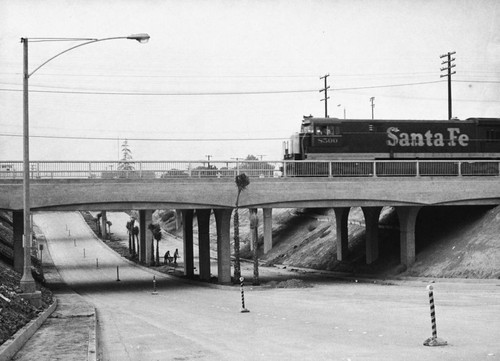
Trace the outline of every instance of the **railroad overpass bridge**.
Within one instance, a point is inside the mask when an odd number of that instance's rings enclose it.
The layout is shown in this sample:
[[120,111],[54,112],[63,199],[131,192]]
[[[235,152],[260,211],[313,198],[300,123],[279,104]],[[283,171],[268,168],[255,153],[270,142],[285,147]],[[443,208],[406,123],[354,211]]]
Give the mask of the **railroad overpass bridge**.
[[[340,169],[337,162],[239,162],[231,165],[227,162],[214,162],[193,166],[193,162],[174,163],[171,167],[146,164],[134,163],[135,169],[119,169],[120,163],[113,164],[114,168],[102,162],[51,162],[52,170],[47,170],[46,162],[33,163],[30,185],[30,204],[33,211],[97,210],[103,211],[139,209],[141,232],[139,247],[139,258],[146,263],[150,263],[153,250],[152,234],[146,231],[154,209],[175,209],[181,214],[184,240],[185,275],[190,276],[194,274],[193,253],[193,219],[196,214],[199,230],[198,239],[200,258],[199,270],[201,279],[210,279],[210,244],[209,223],[212,210],[217,224],[218,273],[220,282],[229,282],[231,277],[230,260],[230,219],[234,208],[237,191],[233,176],[244,172],[250,175],[250,186],[240,195],[239,207],[252,209],[263,208],[264,252],[272,248],[272,208],[334,208],[336,217],[336,247],[338,260],[344,259],[348,251],[347,229],[349,209],[357,206],[363,209],[366,226],[366,262],[371,263],[378,258],[378,222],[382,207],[389,206],[396,208],[400,225],[401,264],[408,266],[415,261],[415,226],[419,210],[426,206],[475,205],[500,205],[499,162],[487,162],[487,168],[481,167],[479,163],[452,161],[435,163],[412,161],[392,162],[390,168],[379,166],[379,162],[342,162]],[[15,254],[22,255],[22,227],[23,189],[20,171],[13,167],[6,171],[4,164],[0,164],[0,208],[14,213]],[[303,172],[306,164],[310,169],[304,178],[291,171],[299,163]],[[17,261],[22,270],[22,257],[18,256]],[[106,223],[105,211],[101,222]],[[468,174],[474,168],[477,174]],[[433,174],[428,174],[429,169],[433,169]],[[99,164],[103,169],[97,170]]]

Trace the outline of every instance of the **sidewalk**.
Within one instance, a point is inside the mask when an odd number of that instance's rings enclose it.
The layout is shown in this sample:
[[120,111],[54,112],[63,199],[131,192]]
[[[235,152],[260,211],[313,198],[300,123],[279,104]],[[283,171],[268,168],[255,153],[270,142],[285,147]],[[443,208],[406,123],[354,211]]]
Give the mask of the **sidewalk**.
[[40,243],[44,244],[43,264],[44,268],[44,276],[58,303],[56,309],[21,349],[12,359],[16,361],[25,361],[82,360],[97,361],[96,314],[94,306],[90,304],[64,284],[52,261],[44,236],[37,235]]

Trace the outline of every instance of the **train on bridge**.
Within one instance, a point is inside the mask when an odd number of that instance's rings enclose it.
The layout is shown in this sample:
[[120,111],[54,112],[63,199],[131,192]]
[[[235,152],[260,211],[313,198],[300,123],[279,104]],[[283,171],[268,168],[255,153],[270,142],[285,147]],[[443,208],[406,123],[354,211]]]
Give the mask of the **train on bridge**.
[[[431,168],[427,173],[434,173],[439,160],[443,160],[442,165],[448,169],[441,169],[439,173],[457,174],[463,169],[465,174],[478,175],[498,175],[500,155],[500,118],[470,118],[466,120],[375,120],[357,119],[345,120],[334,118],[317,118],[305,116],[302,122],[300,133],[295,133],[284,147],[284,160],[312,161],[288,165],[287,175],[320,175],[325,173],[343,175],[347,173],[354,175],[370,175],[375,172],[385,175],[393,175],[392,169],[398,164],[398,173],[403,168],[408,168],[403,174],[414,175],[414,162],[407,162],[411,160],[423,161],[421,167],[426,174],[426,163]],[[379,163],[377,171],[370,169],[372,162],[377,160],[384,161]],[[454,163],[453,160],[475,160],[462,164]],[[353,160],[357,163],[345,163],[346,160]],[[358,162],[365,160],[370,162]]]

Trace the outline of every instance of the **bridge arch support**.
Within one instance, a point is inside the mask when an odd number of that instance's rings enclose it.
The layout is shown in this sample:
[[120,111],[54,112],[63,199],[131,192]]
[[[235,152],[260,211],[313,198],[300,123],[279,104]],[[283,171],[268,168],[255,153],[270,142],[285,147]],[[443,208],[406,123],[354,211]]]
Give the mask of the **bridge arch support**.
[[416,250],[415,249],[415,232],[417,216],[421,208],[420,206],[399,206],[395,207],[398,215],[400,227],[400,263],[407,267],[411,266],[415,261]]

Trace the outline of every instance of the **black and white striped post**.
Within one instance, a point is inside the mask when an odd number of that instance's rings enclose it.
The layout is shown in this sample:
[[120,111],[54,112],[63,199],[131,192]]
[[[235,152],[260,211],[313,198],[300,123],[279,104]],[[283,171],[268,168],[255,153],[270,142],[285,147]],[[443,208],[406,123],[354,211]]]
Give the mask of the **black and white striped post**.
[[437,333],[436,320],[434,300],[433,291],[433,286],[428,284],[427,289],[429,293],[430,310],[432,329],[432,337],[429,338],[425,340],[423,344],[426,346],[442,346],[447,345],[447,341],[445,341],[437,337]]
[[245,308],[244,293],[244,287],[243,289],[244,283],[244,277],[241,277],[239,278],[240,282],[240,287],[241,299],[242,305],[240,311],[242,313],[246,313],[250,312],[249,310]]
[[158,293],[156,287],[156,282],[155,275],[153,275],[153,290],[152,294],[154,295],[158,295]]

